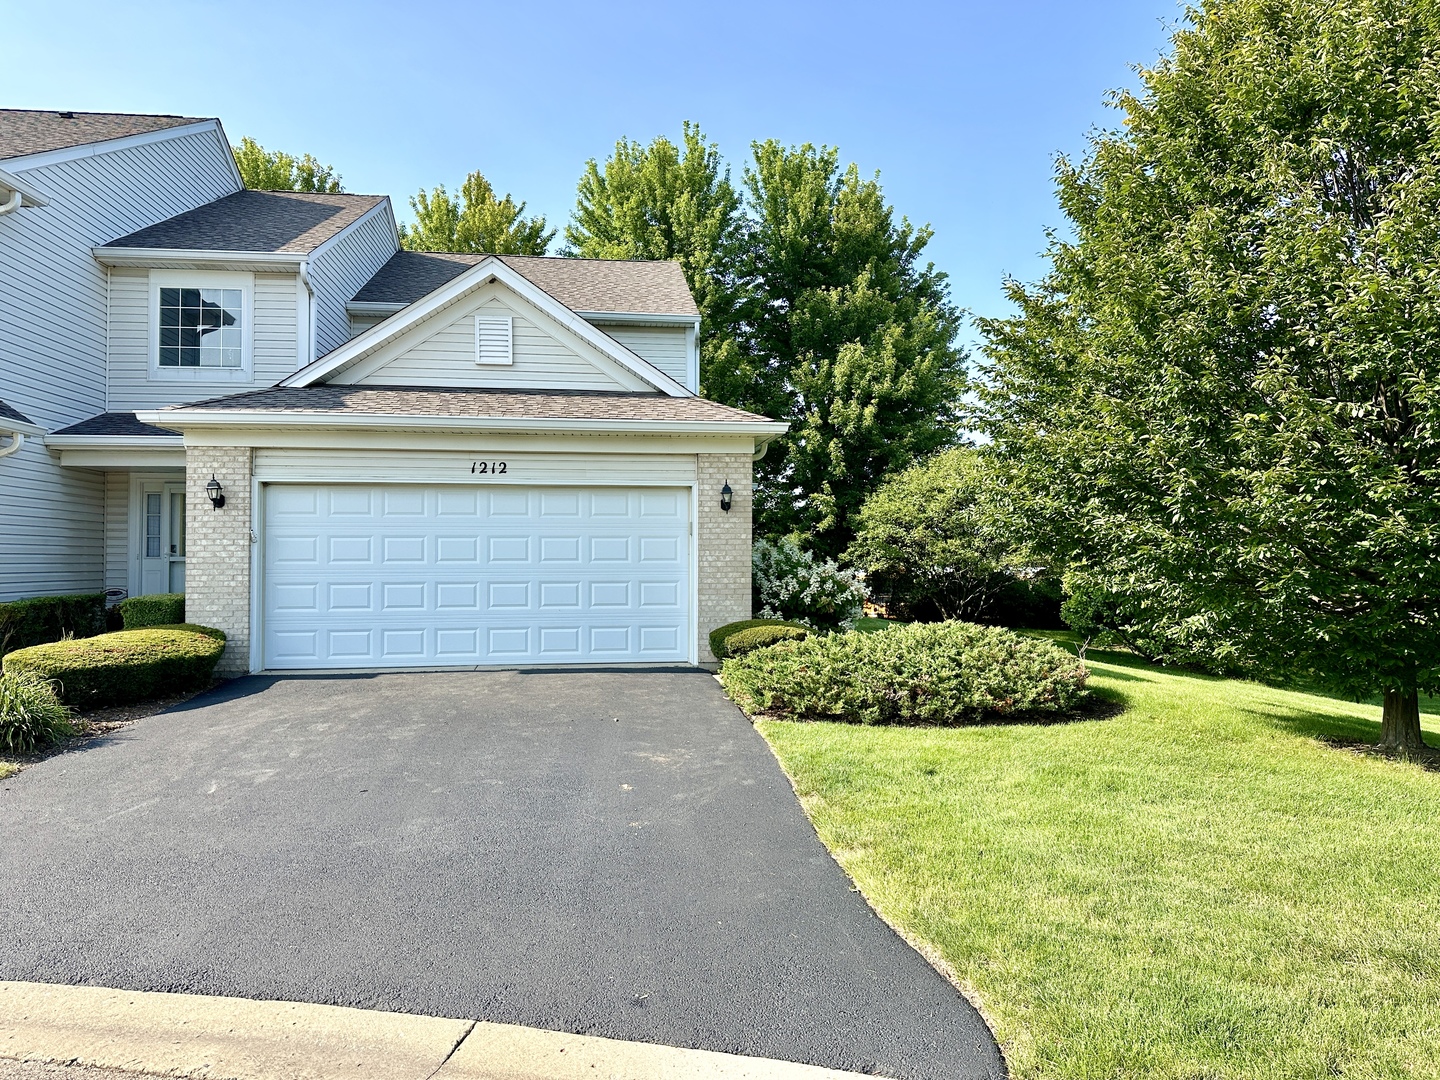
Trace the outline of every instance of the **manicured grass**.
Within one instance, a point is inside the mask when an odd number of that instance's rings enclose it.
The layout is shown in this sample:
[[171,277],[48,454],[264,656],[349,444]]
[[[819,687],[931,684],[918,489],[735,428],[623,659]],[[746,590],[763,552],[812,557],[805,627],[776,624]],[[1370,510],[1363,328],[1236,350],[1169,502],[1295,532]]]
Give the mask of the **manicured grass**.
[[855,620],[854,629],[860,632],[869,633],[894,625],[903,625],[903,621],[870,616],[863,616]]
[[[1019,1080],[1129,1078],[1188,1080],[1435,1077],[1440,1068],[1440,773],[1335,747],[1322,740],[1377,740],[1378,708],[1256,685],[1160,671],[1119,653],[1089,654],[1096,691],[1128,705],[1119,717],[1062,724],[949,729],[869,728],[839,724],[761,723],[825,842],[883,916],[946,961],[983,1007]],[[1433,745],[1440,717],[1422,718]]]

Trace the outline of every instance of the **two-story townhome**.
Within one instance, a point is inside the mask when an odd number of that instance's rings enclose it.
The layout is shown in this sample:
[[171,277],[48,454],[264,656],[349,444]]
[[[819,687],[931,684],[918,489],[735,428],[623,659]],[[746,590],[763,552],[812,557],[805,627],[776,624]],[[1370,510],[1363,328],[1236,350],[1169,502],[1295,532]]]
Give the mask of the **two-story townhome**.
[[106,588],[112,597],[184,590],[188,619],[226,630],[225,672],[553,663],[708,662],[707,631],[750,613],[751,463],[785,426],[698,397],[698,312],[677,264],[401,252],[387,196],[245,191],[217,119],[0,110],[0,599]]

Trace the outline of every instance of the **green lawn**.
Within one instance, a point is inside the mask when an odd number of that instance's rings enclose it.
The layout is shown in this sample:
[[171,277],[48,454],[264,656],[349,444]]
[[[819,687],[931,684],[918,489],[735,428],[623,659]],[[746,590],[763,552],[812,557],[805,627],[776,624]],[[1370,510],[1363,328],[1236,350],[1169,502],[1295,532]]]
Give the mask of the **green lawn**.
[[[949,964],[991,1021],[1017,1078],[1351,1078],[1440,1076],[1440,773],[1328,746],[1321,738],[1374,741],[1379,709],[1254,684],[1160,671],[1121,654],[1090,651],[1094,688],[1129,707],[1116,718],[1043,726],[1023,725],[943,730],[761,722],[821,836],[884,917]],[[1440,718],[1423,718],[1433,745]]]

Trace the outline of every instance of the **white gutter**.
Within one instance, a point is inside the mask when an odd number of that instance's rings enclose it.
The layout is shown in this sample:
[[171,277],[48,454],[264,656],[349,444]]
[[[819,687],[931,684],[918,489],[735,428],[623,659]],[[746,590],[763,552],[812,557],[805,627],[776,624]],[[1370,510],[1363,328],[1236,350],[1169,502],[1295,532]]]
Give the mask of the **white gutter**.
[[179,435],[153,436],[125,435],[73,435],[51,434],[44,437],[44,444],[48,447],[57,447],[65,449],[86,448],[132,449],[139,448],[170,449],[183,447],[183,437]]
[[6,215],[20,208],[22,200],[22,193],[18,190],[12,190],[10,197],[6,202],[0,205],[0,216]]
[[775,438],[788,430],[788,423],[771,421],[643,420],[549,417],[471,417],[380,415],[369,413],[339,413],[186,408],[171,410],[141,410],[134,413],[140,422],[168,428],[214,427],[279,428],[360,428],[450,430],[485,432],[514,432],[742,436]]
[[92,256],[103,265],[129,267],[167,267],[179,262],[204,262],[237,264],[262,264],[280,269],[298,270],[307,260],[307,255],[295,253],[253,252],[224,250],[159,248],[130,248],[102,245],[91,248]]
[[307,330],[308,339],[306,353],[307,359],[306,363],[313,363],[316,357],[316,295],[309,276],[309,258],[301,260],[298,266],[298,275],[308,295]]
[[[33,186],[4,169],[0,169],[0,189],[7,189],[14,193],[9,200],[14,201],[14,195],[20,196],[20,205],[31,207],[43,207],[48,205],[48,199]],[[4,210],[0,213],[7,213],[11,210]]]
[[44,437],[47,429],[31,423],[0,417],[0,436],[10,436],[10,443],[0,447],[0,458],[7,457],[19,451],[24,444],[27,436]]

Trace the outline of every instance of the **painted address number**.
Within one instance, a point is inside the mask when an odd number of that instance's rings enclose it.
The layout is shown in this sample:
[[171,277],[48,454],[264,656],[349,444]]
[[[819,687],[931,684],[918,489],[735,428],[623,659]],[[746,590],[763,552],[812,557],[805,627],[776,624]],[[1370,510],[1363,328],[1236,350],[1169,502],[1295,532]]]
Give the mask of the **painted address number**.
[[507,461],[474,461],[472,465],[471,474],[484,475],[505,475],[508,471]]

